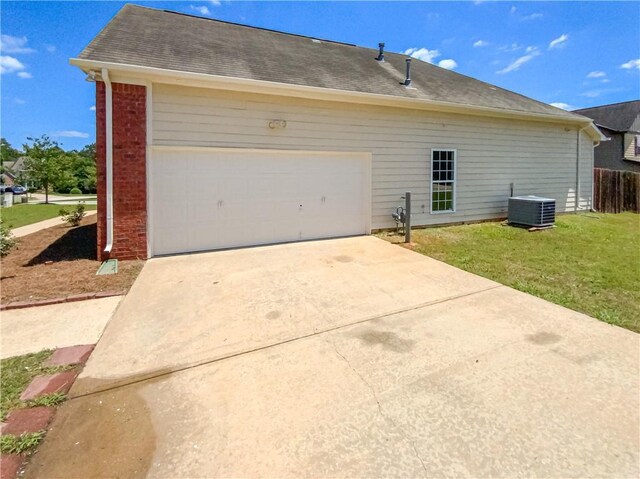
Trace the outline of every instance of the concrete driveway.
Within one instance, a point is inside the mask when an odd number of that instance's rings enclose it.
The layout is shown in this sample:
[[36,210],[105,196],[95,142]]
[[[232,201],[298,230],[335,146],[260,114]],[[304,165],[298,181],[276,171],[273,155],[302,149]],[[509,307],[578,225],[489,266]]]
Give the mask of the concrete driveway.
[[640,423],[638,403],[640,336],[467,273],[371,236],[153,259],[149,261],[115,314],[66,403],[59,410],[48,437],[28,467],[26,477],[279,477],[637,477],[639,473]]

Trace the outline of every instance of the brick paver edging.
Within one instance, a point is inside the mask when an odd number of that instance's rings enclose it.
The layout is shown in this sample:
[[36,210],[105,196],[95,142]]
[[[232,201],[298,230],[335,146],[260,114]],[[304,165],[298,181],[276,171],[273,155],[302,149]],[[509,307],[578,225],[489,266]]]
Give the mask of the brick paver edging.
[[[21,401],[32,400],[54,392],[68,393],[68,392],[94,348],[95,344],[86,344],[66,347],[56,349],[42,365],[49,366],[76,366],[72,369],[52,374],[35,376],[20,396]],[[49,425],[56,411],[56,407],[27,407],[10,410],[5,423],[0,423],[0,435],[12,435],[17,436],[27,433],[46,432]],[[15,479],[24,471],[24,467],[34,451],[32,446],[30,451],[19,454],[12,454],[0,453],[0,478],[5,479]]]
[[32,301],[28,301],[12,302],[0,305],[0,311],[33,307],[72,302],[103,298],[122,295],[126,294],[126,291],[105,291],[101,292],[85,293],[71,295],[64,297],[40,300]]

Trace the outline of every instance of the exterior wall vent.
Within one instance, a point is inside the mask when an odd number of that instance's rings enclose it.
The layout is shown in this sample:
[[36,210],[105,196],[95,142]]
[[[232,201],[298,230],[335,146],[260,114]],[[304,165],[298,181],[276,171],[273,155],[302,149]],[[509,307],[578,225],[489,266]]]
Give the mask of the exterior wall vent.
[[553,225],[555,221],[555,215],[556,203],[555,199],[546,198],[529,195],[525,196],[510,197],[508,204],[508,222],[511,224],[533,227],[544,227]]
[[407,58],[406,61],[406,77],[404,82],[402,83],[405,87],[409,88],[411,84],[411,58]]

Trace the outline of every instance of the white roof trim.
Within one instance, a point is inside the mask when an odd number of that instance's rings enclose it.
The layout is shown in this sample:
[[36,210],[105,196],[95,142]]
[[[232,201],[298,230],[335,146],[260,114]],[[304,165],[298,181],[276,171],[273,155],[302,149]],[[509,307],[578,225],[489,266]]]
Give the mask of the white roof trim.
[[573,118],[541,113],[536,113],[423,99],[324,88],[217,75],[205,74],[126,64],[72,58],[69,63],[85,71],[107,68],[115,79],[119,76],[127,76],[127,81],[131,83],[149,81],[213,88],[228,90],[278,95],[312,99],[387,106],[421,110],[426,110],[503,118],[515,118],[534,121],[579,125],[586,128],[592,138],[598,142],[605,137],[589,118],[577,116]]

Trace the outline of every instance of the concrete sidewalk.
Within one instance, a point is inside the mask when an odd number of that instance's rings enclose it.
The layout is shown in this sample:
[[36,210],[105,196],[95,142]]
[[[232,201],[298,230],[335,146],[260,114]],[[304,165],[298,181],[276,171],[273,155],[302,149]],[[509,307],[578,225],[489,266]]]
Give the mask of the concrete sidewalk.
[[[62,195],[50,194],[48,197],[49,203],[55,204],[69,202],[79,202],[81,201],[87,204],[95,204],[97,199],[97,195],[79,196],[66,196]],[[41,193],[33,193],[29,195],[33,201],[30,201],[30,203],[43,203],[46,199],[45,195]]]
[[124,296],[116,296],[106,298],[3,311],[0,314],[0,358],[4,358],[36,352],[42,350],[82,344],[93,344],[97,342],[120,302]]
[[[13,229],[12,232],[15,237],[22,237],[36,232],[45,229],[63,224],[64,222],[61,217],[56,217],[36,223]],[[85,216],[86,217],[94,215],[98,212],[93,210],[91,211],[86,211]]]

